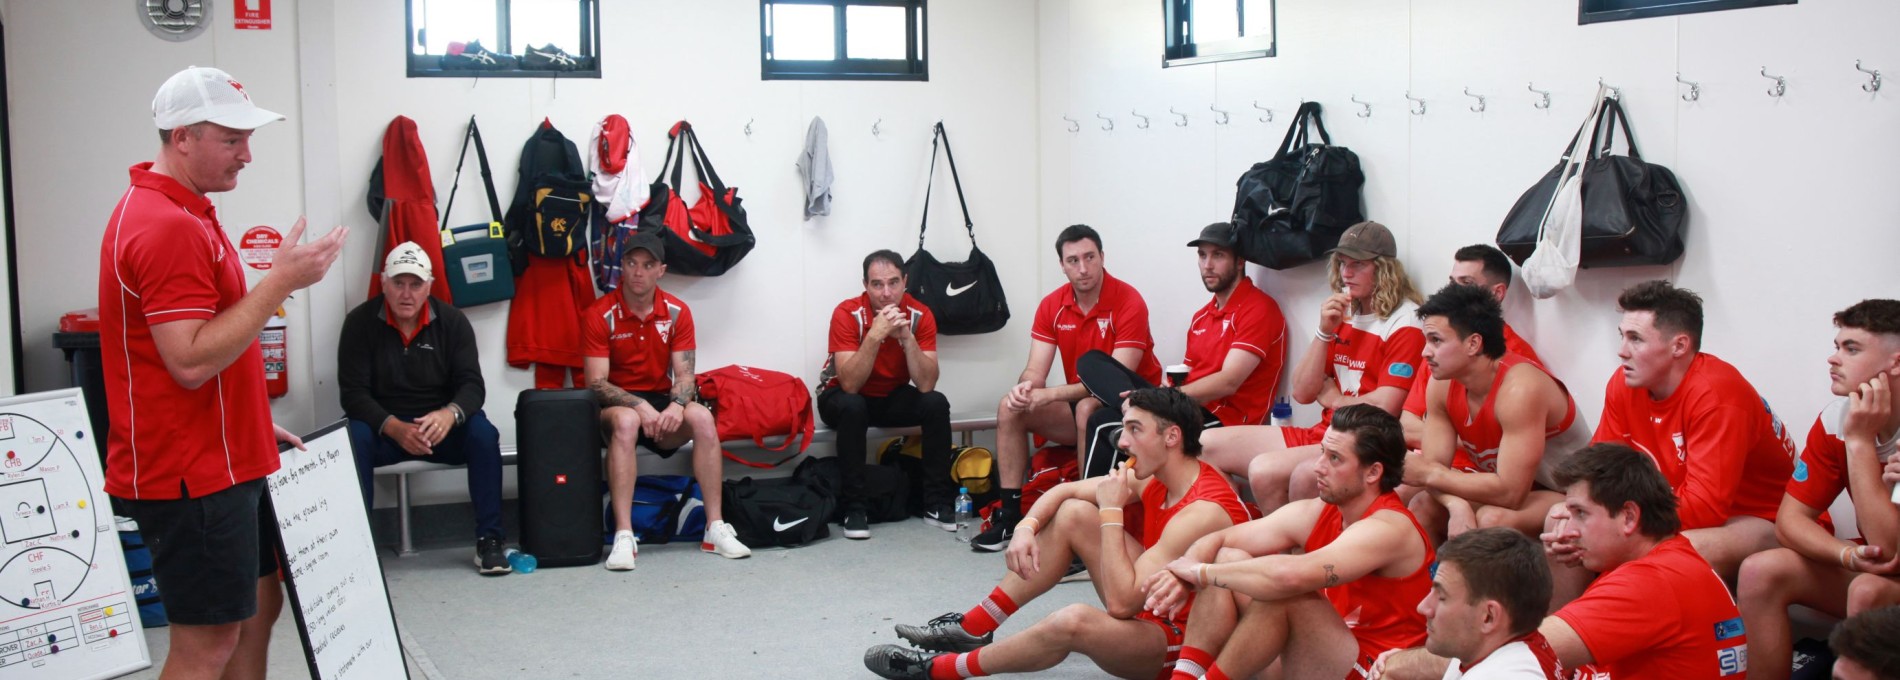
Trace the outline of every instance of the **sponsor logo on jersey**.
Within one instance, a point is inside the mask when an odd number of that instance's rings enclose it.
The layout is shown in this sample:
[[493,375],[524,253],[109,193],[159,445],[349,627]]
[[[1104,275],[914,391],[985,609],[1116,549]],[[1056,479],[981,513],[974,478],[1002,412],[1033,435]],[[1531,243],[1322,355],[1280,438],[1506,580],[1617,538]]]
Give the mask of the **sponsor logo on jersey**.
[[1405,378],[1412,378],[1415,374],[1415,367],[1411,364],[1403,362],[1394,362],[1388,366],[1387,372],[1394,377]]
[[1797,482],[1806,482],[1809,478],[1809,471],[1804,459],[1800,457],[1796,457],[1792,475],[1793,480]]
[[1744,627],[1743,620],[1739,617],[1729,619],[1717,622],[1714,627],[1715,636],[1718,641],[1730,639],[1744,635]]
[[1748,653],[1745,645],[1738,645],[1732,647],[1724,648],[1717,651],[1720,677],[1731,677],[1744,675],[1747,670]]

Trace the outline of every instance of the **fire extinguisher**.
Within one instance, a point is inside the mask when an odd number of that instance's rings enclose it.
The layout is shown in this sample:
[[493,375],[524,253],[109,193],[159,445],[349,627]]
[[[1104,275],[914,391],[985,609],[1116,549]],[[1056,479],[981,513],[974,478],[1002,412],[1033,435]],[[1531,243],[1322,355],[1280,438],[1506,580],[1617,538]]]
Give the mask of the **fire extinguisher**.
[[268,319],[259,336],[259,342],[264,364],[264,371],[267,393],[270,398],[281,397],[288,393],[287,354],[287,322],[284,309],[280,307],[273,316]]

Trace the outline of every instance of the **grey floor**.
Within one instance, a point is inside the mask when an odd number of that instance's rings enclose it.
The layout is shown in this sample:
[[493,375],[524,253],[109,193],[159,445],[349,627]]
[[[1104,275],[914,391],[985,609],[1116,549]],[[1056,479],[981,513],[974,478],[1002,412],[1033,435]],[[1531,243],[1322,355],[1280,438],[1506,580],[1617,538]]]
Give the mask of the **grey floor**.
[[[1004,572],[1002,555],[973,553],[947,532],[914,521],[872,525],[873,540],[845,541],[833,525],[832,538],[802,548],[758,550],[750,560],[725,560],[699,551],[696,543],[643,546],[635,572],[609,572],[597,566],[548,569],[488,579],[474,573],[470,546],[446,546],[403,559],[386,553],[383,563],[397,620],[409,642],[412,679],[641,678],[688,675],[711,678],[870,678],[861,657],[871,645],[899,642],[890,629],[896,623],[921,623],[943,612],[967,610],[985,596]],[[1012,634],[1064,605],[1079,602],[1099,604],[1090,583],[1066,583],[1025,607],[998,634]],[[294,623],[286,610],[275,631],[270,678],[309,678]],[[1038,677],[1078,678],[1103,676],[1086,658],[1077,656]],[[147,631],[155,666],[131,678],[156,678],[166,652],[167,628]]]

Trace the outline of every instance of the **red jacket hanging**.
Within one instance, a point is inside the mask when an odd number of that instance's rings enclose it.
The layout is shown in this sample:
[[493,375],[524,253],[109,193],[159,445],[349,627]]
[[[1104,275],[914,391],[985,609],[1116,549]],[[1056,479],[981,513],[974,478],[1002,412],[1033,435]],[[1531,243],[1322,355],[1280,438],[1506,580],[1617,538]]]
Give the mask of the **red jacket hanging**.
[[434,191],[426,155],[419,139],[414,121],[404,116],[396,116],[385,130],[381,163],[382,191],[385,202],[384,238],[377,248],[374,268],[367,295],[372,299],[380,294],[380,264],[394,246],[406,241],[416,242],[430,258],[433,271],[437,273],[431,292],[434,297],[445,302],[453,302],[446,278],[440,274],[445,271]]

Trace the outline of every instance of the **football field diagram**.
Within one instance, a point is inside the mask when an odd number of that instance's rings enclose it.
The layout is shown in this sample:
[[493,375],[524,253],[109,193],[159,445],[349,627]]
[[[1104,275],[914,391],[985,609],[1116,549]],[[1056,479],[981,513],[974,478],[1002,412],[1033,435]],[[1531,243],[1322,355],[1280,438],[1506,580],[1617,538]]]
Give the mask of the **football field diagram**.
[[[92,479],[80,465],[78,455],[62,433],[23,414],[0,412],[0,601],[19,609],[36,610],[60,606],[82,591],[98,557],[100,537],[112,529],[110,508],[102,494],[94,489],[101,481]],[[86,455],[95,455],[91,442],[87,440]],[[82,431],[70,433],[77,438],[87,436]]]

